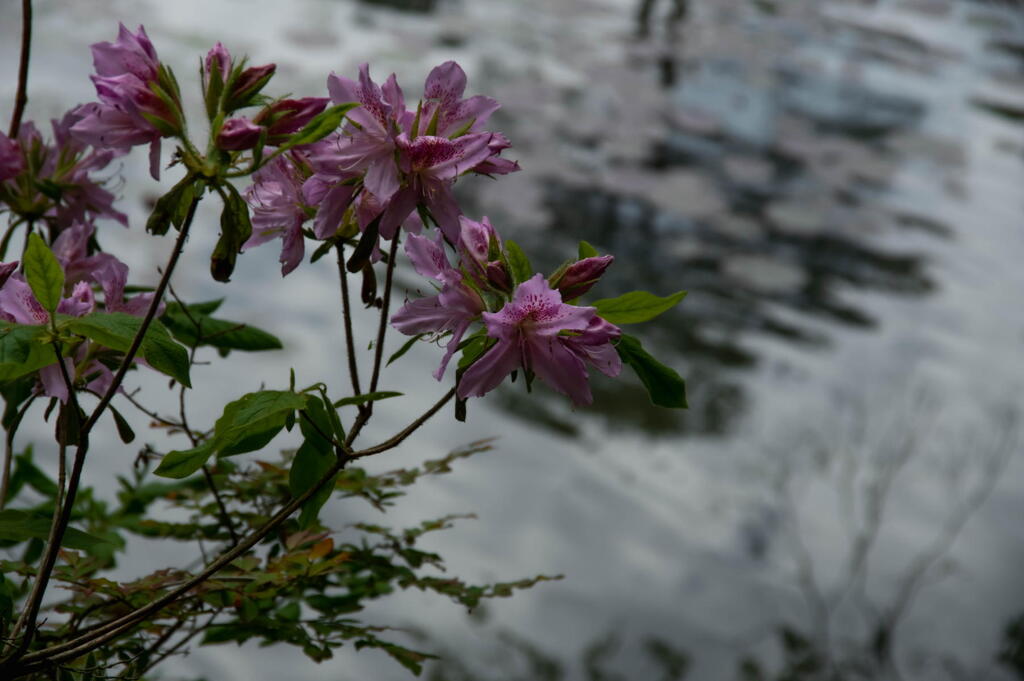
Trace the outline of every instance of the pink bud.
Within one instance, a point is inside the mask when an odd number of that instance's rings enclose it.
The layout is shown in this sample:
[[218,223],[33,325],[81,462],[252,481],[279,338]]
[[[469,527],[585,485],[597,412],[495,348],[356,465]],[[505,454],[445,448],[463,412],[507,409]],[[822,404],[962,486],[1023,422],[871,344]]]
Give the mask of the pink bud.
[[578,261],[568,267],[558,281],[554,282],[554,287],[559,290],[564,301],[573,300],[589,291],[613,261],[614,257],[609,255],[586,258]]
[[239,117],[225,121],[216,139],[216,144],[218,148],[229,151],[240,151],[252,148],[256,145],[263,129],[245,118]]
[[17,143],[2,133],[0,133],[0,183],[19,174],[24,166],[23,158]]
[[288,136],[296,132],[308,123],[326,107],[329,98],[308,97],[300,99],[285,99],[277,101],[261,110],[253,119],[254,123],[267,127],[268,131],[267,143],[273,147],[286,141]]
[[250,67],[242,71],[232,85],[225,107],[226,111],[230,112],[249,105],[253,97],[259,93],[276,71],[276,64],[268,64],[260,66]]
[[208,79],[210,73],[215,70],[220,73],[221,82],[226,81],[230,72],[232,61],[230,54],[220,42],[217,42],[213,48],[208,53],[205,60],[205,75]]

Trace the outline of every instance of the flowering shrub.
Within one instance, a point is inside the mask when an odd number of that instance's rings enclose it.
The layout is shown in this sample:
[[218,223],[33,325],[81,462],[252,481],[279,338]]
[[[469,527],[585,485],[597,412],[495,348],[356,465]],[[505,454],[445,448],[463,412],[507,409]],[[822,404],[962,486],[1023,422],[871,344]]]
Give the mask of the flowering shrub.
[[[416,106],[409,106],[394,74],[379,86],[363,64],[355,81],[333,73],[327,79],[328,97],[274,98],[264,92],[276,72],[273,64],[253,66],[217,43],[202,60],[201,85],[209,129],[207,143],[198,144],[185,119],[178,82],[145,33],[121,26],[116,41],[93,45],[97,102],[79,105],[54,124],[50,141],[22,116],[24,96],[17,102],[9,136],[0,134],[0,208],[9,221],[0,246],[0,384],[6,447],[0,494],[0,625],[2,678],[138,678],[187,645],[253,640],[294,644],[318,662],[346,643],[381,648],[417,674],[427,654],[404,648],[353,616],[369,601],[399,587],[432,590],[472,609],[483,598],[507,595],[547,577],[481,586],[436,576],[442,557],[416,548],[420,534],[449,527],[453,518],[430,520],[400,532],[369,524],[334,532],[322,523],[319,512],[329,498],[362,500],[382,511],[421,476],[447,473],[451,462],[487,448],[480,442],[414,469],[371,474],[353,463],[399,446],[452,400],[457,420],[466,419],[466,402],[520,376],[527,391],[539,381],[582,407],[591,403],[590,370],[618,377],[624,363],[633,368],[658,406],[685,407],[684,382],[619,327],[651,319],[681,301],[683,292],[664,297],[638,292],[582,303],[614,260],[583,241],[576,256],[548,275],[534,271],[525,253],[487,220],[465,216],[451,191],[455,182],[519,171],[506,137],[487,128],[496,100],[465,95],[466,73],[453,61],[432,69]],[[271,333],[215,317],[219,302],[186,303],[169,286],[194,224],[198,202],[214,195],[223,206],[211,264],[212,278],[227,283],[242,252],[280,238],[283,277],[302,265],[310,241],[315,261],[333,250],[338,261],[350,389],[340,398],[321,382],[238,395],[212,424],[191,424],[184,408],[199,350],[259,352],[282,347]],[[182,176],[156,203],[145,227],[153,235],[177,234],[156,288],[128,295],[128,267],[96,240],[103,222],[128,223],[109,187],[111,160],[148,144],[151,175],[158,178],[163,139],[176,145],[172,165]],[[434,379],[454,384],[437,403],[392,437],[373,445],[356,444],[377,403],[401,394],[379,390],[389,326],[410,337],[386,362],[397,362],[417,340],[444,346]],[[188,445],[164,454],[145,446],[114,503],[101,500],[81,483],[94,428],[110,423],[127,445],[136,436],[118,409],[135,408]],[[169,568],[132,581],[109,577],[128,535],[198,544],[204,559],[201,569]],[[362,277],[362,303],[380,310],[369,381],[359,375],[348,282],[353,273]],[[177,416],[158,414],[123,386],[130,370],[164,373],[181,390],[181,410]],[[402,241],[405,256],[436,292],[409,298],[392,314],[390,307]],[[15,452],[15,435],[25,418],[56,415],[55,443]],[[268,449],[276,434],[297,427],[303,439],[297,450],[277,454]],[[178,508],[174,523],[155,508]]]

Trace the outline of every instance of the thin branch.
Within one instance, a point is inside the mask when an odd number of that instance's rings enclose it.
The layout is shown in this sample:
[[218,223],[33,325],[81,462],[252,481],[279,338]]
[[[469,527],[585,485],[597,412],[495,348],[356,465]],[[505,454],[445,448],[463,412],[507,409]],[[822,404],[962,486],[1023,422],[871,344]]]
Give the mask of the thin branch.
[[193,199],[163,274],[153,294],[153,298],[146,315],[110,386],[83,427],[83,433],[87,434],[102,414],[119,388],[142,343],[148,328],[154,319],[179,258],[184,248],[200,198]]
[[358,372],[354,342],[350,301],[347,278],[348,272],[345,266],[344,245],[343,241],[339,241],[336,246],[337,260],[341,290],[344,330],[350,377],[354,397],[362,394]]
[[[400,239],[398,234],[393,238],[386,270],[385,281],[377,337],[374,349],[374,361],[369,388],[369,393],[376,392],[381,370],[384,341],[388,326],[388,316],[395,265],[397,260],[397,252]],[[345,445],[351,445],[373,413],[373,402],[368,402],[365,408],[360,411],[346,439]]]
[[396,447],[420,427],[455,396],[457,390],[453,388],[447,393],[426,412],[397,434],[385,441],[372,447],[354,452],[350,456],[351,460],[383,452]]
[[0,510],[3,510],[6,504],[9,491],[10,478],[12,470],[13,452],[14,439],[18,428],[28,410],[34,402],[36,398],[33,394],[17,412],[11,425],[6,432],[2,479],[0,482]]
[[232,545],[238,545],[239,539],[236,530],[230,516],[213,479],[212,473],[207,465],[203,465],[202,468],[205,478],[218,506],[223,521],[227,528],[232,541]]
[[31,46],[32,24],[32,7],[31,0],[22,0],[22,36],[17,89],[15,99],[15,107],[13,111],[9,129],[9,138],[17,138],[20,128],[21,120],[28,100],[27,93],[27,86]]

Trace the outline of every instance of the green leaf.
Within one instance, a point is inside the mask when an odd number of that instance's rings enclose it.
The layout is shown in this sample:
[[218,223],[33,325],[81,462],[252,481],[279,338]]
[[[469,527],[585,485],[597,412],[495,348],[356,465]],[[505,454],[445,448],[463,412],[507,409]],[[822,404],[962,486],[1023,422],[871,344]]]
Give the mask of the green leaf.
[[[86,337],[104,346],[120,352],[126,352],[142,325],[143,319],[120,312],[108,313],[97,312],[83,317],[67,320],[63,325],[72,332]],[[145,358],[153,368],[173,378],[186,387],[191,387],[189,376],[189,359],[187,351],[173,340],[165,327],[157,320],[153,320],[147,330],[139,350],[139,355]]]
[[283,347],[281,342],[276,336],[257,328],[246,324],[214,318],[202,313],[190,306],[187,313],[176,303],[169,306],[161,320],[175,338],[189,347],[208,346],[229,350],[260,351],[279,349]]
[[[35,514],[23,511],[8,509],[0,512],[0,540],[20,542],[32,539],[39,539],[46,540],[49,536],[52,519],[48,514]],[[73,549],[87,551],[98,543],[109,543],[104,539],[91,535],[71,527],[67,526],[61,545]]]
[[685,389],[685,382],[676,371],[660,363],[643,348],[639,340],[632,336],[623,334],[615,348],[623,362],[632,368],[646,388],[653,404],[668,408],[687,408]]
[[41,341],[47,332],[45,326],[23,325],[0,325],[0,381],[9,381],[33,372],[56,362],[56,356],[51,346]]
[[252,233],[252,227],[246,202],[231,184],[222,185],[227,191],[221,193],[224,202],[221,217],[221,234],[211,256],[211,274],[216,281],[227,282],[233,272],[238,254]]
[[212,438],[196,448],[182,451],[173,451],[166,455],[159,466],[154,472],[162,477],[183,478],[198,470],[213,455],[230,456],[260,449],[270,442],[283,427],[288,414],[297,409],[304,409],[307,405],[306,396],[287,391],[260,391],[247,394],[225,406],[221,417],[216,421]]
[[56,257],[39,235],[33,232],[28,236],[28,242],[23,258],[24,276],[34,295],[41,306],[53,315],[62,298],[65,279],[64,271]]
[[596,248],[586,241],[579,241],[578,254],[578,259],[581,260],[591,257],[595,257],[599,255],[599,253]]
[[[330,426],[326,421],[326,414],[319,400],[310,400],[310,406],[300,424],[306,439],[297,452],[289,472],[289,488],[292,495],[298,497],[314,486],[330,469],[336,461],[331,443],[309,424],[307,418],[313,421],[321,431],[330,432]],[[306,529],[315,521],[320,509],[328,501],[334,484],[325,484],[308,500],[303,504],[298,521],[300,529]]]
[[509,266],[510,272],[516,284],[522,283],[532,277],[535,273],[527,257],[520,247],[513,240],[505,240],[505,251]]
[[167,192],[157,200],[147,221],[146,232],[161,236],[167,233],[172,223],[180,229],[196,195],[196,182],[192,176],[186,176]]
[[334,131],[339,127],[347,112],[360,105],[359,102],[334,105],[328,108],[315,117],[281,146],[282,151],[296,146],[308,144],[318,141]]
[[177,479],[184,478],[201,468],[214,453],[214,442],[211,440],[192,449],[179,451],[172,451],[165,455],[154,472],[158,476]]
[[376,401],[400,396],[404,393],[391,391],[377,391],[379,392],[368,393],[356,396],[344,398],[334,402],[333,407],[338,408],[343,406],[360,405],[367,402]]
[[658,316],[681,302],[686,295],[687,291],[680,291],[665,297],[659,297],[644,291],[632,291],[616,298],[602,299],[594,302],[593,306],[597,308],[598,315],[616,325],[638,323],[648,321]]
[[421,333],[413,336],[406,341],[399,350],[390,356],[385,366],[389,366],[390,364],[404,356],[412,347],[415,343],[427,334],[425,333]]

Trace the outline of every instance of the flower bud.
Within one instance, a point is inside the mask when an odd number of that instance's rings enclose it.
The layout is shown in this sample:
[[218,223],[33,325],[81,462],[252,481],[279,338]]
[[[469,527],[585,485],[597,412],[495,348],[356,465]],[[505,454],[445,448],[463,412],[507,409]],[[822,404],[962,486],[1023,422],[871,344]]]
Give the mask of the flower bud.
[[222,150],[231,151],[240,151],[252,148],[257,144],[262,133],[262,128],[243,117],[226,120],[216,138],[216,146]]
[[230,54],[220,42],[217,42],[213,48],[209,51],[205,59],[205,68],[204,75],[208,78],[216,72],[220,77],[222,83],[226,81],[230,72],[232,61]]
[[231,72],[232,62],[231,56],[221,43],[217,42],[215,46],[209,51],[205,59],[202,77],[204,100],[208,114],[211,119],[217,114],[219,102],[226,82]]
[[290,135],[296,132],[308,123],[326,107],[329,98],[308,97],[300,99],[285,99],[277,101],[263,109],[253,118],[253,122],[267,128],[267,144],[274,146],[284,143]]
[[588,292],[613,262],[614,257],[609,255],[585,258],[574,263],[564,270],[555,282],[551,282],[552,287],[560,291],[563,301],[573,300]]
[[276,64],[268,64],[264,65],[246,68],[236,75],[229,84],[230,89],[224,105],[224,111],[228,113],[250,105],[253,99],[262,89],[274,74],[276,70]]
[[499,261],[495,262],[489,262],[486,267],[486,278],[488,283],[497,290],[506,293],[511,293],[514,288],[512,280],[507,270],[502,262]]

